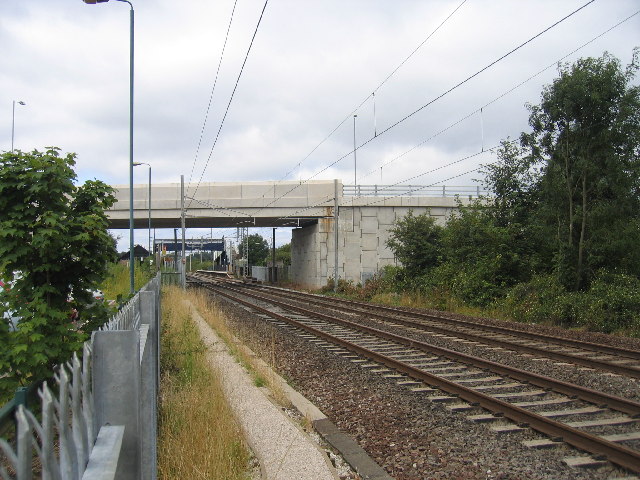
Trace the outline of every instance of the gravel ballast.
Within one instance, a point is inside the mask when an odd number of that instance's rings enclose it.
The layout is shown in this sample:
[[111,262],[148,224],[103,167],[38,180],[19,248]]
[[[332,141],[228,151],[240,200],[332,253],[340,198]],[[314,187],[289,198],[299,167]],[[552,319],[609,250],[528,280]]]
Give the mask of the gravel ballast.
[[[486,424],[473,423],[464,417],[468,414],[483,413],[480,409],[462,413],[451,413],[444,404],[429,402],[425,395],[397,385],[393,380],[374,373],[309,342],[225,300],[220,300],[219,305],[225,312],[236,335],[252,349],[270,363],[296,389],[316,404],[341,430],[353,436],[372,458],[396,479],[599,479],[623,477],[625,473],[608,464],[590,469],[569,467],[562,461],[566,456],[586,455],[567,446],[538,450],[523,446],[522,441],[544,437],[528,429],[519,432],[498,434],[491,431]],[[547,375],[558,376],[562,379],[630,398],[638,398],[638,382],[620,377],[599,375],[573,366],[560,366],[551,361],[540,361],[478,346],[448,342],[444,339],[421,334],[423,341],[469,353]]]

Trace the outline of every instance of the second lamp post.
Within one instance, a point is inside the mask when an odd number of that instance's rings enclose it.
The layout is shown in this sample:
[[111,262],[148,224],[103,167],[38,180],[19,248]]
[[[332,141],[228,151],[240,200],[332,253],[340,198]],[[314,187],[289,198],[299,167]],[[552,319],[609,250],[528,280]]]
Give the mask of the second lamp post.
[[[130,254],[129,258],[130,262],[130,294],[135,293],[134,272],[135,267],[134,244],[134,225],[133,202],[133,116],[134,80],[134,11],[132,3],[127,0],[115,0],[117,1],[129,4],[130,8],[130,111],[129,128],[130,134],[129,157],[129,216]],[[110,0],[82,0],[87,4],[107,3]]]

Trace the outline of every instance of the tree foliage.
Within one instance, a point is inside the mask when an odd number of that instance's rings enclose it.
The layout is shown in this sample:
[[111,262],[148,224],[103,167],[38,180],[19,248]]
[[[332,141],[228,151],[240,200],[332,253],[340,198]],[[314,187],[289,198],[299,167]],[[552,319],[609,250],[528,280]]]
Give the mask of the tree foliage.
[[633,306],[640,303],[640,193],[640,87],[634,84],[640,50],[635,50],[631,64],[624,69],[617,59],[606,53],[598,58],[581,59],[572,64],[559,64],[559,77],[543,89],[539,105],[528,105],[530,130],[521,134],[519,142],[503,141],[496,162],[483,167],[485,185],[491,194],[485,201],[460,209],[436,235],[430,229],[433,224],[412,214],[398,221],[389,244],[410,278],[417,275],[414,286],[432,293],[444,291],[467,304],[482,306],[501,301],[516,317],[540,320],[546,317],[568,325],[584,325],[602,330],[640,328],[640,315],[633,314]]
[[286,266],[291,265],[291,243],[288,243],[276,248],[276,262],[282,262]]
[[390,231],[390,238],[386,244],[411,275],[421,275],[437,264],[440,253],[440,245],[442,228],[435,223],[435,219],[428,212],[415,216],[411,209],[406,216],[397,220],[395,225]]
[[536,220],[544,224],[556,242],[555,263],[556,272],[565,286],[576,291],[588,287],[595,273],[602,268],[625,268],[640,274],[638,258],[634,251],[640,237],[639,211],[640,203],[640,87],[630,85],[638,66],[637,57],[624,71],[617,59],[606,53],[602,57],[581,59],[572,65],[564,64],[559,67],[559,78],[544,89],[540,105],[530,106],[531,115],[529,121],[532,131],[522,135],[522,145],[530,150],[532,159],[541,165],[539,184],[540,215]]
[[[70,319],[71,308],[80,308],[92,302],[91,290],[96,288],[106,273],[107,261],[115,259],[115,244],[107,229],[108,222],[104,211],[115,202],[111,187],[97,180],[86,181],[82,186],[75,186],[75,154],[60,156],[59,149],[51,147],[44,152],[6,152],[0,156],[0,277],[14,282],[10,292],[4,292],[1,302],[21,318],[16,330],[11,332],[4,322],[0,326],[2,348],[0,352],[0,371],[9,373],[0,380],[5,385],[17,381],[27,383],[50,375],[53,366],[67,360],[86,338],[86,333],[77,329]],[[90,322],[82,328],[89,333],[96,318],[84,317]]]
[[247,236],[248,248],[248,259],[249,265],[254,265],[261,266],[265,265],[265,262],[269,253],[269,244],[260,234],[252,234]]

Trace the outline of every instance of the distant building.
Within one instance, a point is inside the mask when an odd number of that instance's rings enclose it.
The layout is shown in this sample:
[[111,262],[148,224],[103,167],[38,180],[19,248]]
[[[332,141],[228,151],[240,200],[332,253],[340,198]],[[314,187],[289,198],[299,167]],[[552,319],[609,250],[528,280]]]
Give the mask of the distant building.
[[[134,258],[141,262],[150,255],[148,250],[143,247],[139,245],[134,245]],[[120,254],[119,259],[120,263],[127,263],[130,259],[130,251],[125,252]]]

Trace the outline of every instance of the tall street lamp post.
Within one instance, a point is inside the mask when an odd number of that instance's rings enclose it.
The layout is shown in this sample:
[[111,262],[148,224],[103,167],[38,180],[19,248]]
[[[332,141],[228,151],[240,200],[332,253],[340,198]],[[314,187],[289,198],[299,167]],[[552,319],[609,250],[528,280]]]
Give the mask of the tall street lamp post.
[[151,165],[145,162],[133,162],[133,166],[147,165],[149,167],[148,170],[149,177],[148,184],[148,235],[149,255],[153,255],[151,244],[152,237],[151,236]]
[[[129,221],[130,249],[130,292],[135,294],[134,277],[135,260],[134,253],[134,226],[133,203],[133,137],[133,110],[134,88],[134,9],[132,3],[128,0],[114,0],[129,4],[130,8],[130,110],[129,129],[130,137],[129,154],[130,158],[129,165],[129,209],[130,217]],[[82,0],[87,4],[107,3],[110,0]]]
[[[11,145],[11,152],[13,152],[14,148],[14,141],[15,121],[15,108],[16,102],[17,101],[13,100],[12,111],[12,124]],[[22,106],[27,105],[22,101],[18,101],[17,103]]]
[[357,186],[357,171],[356,150],[357,152],[356,145],[356,124],[357,114],[353,114],[353,144],[354,148],[353,152],[354,156],[354,186]]

